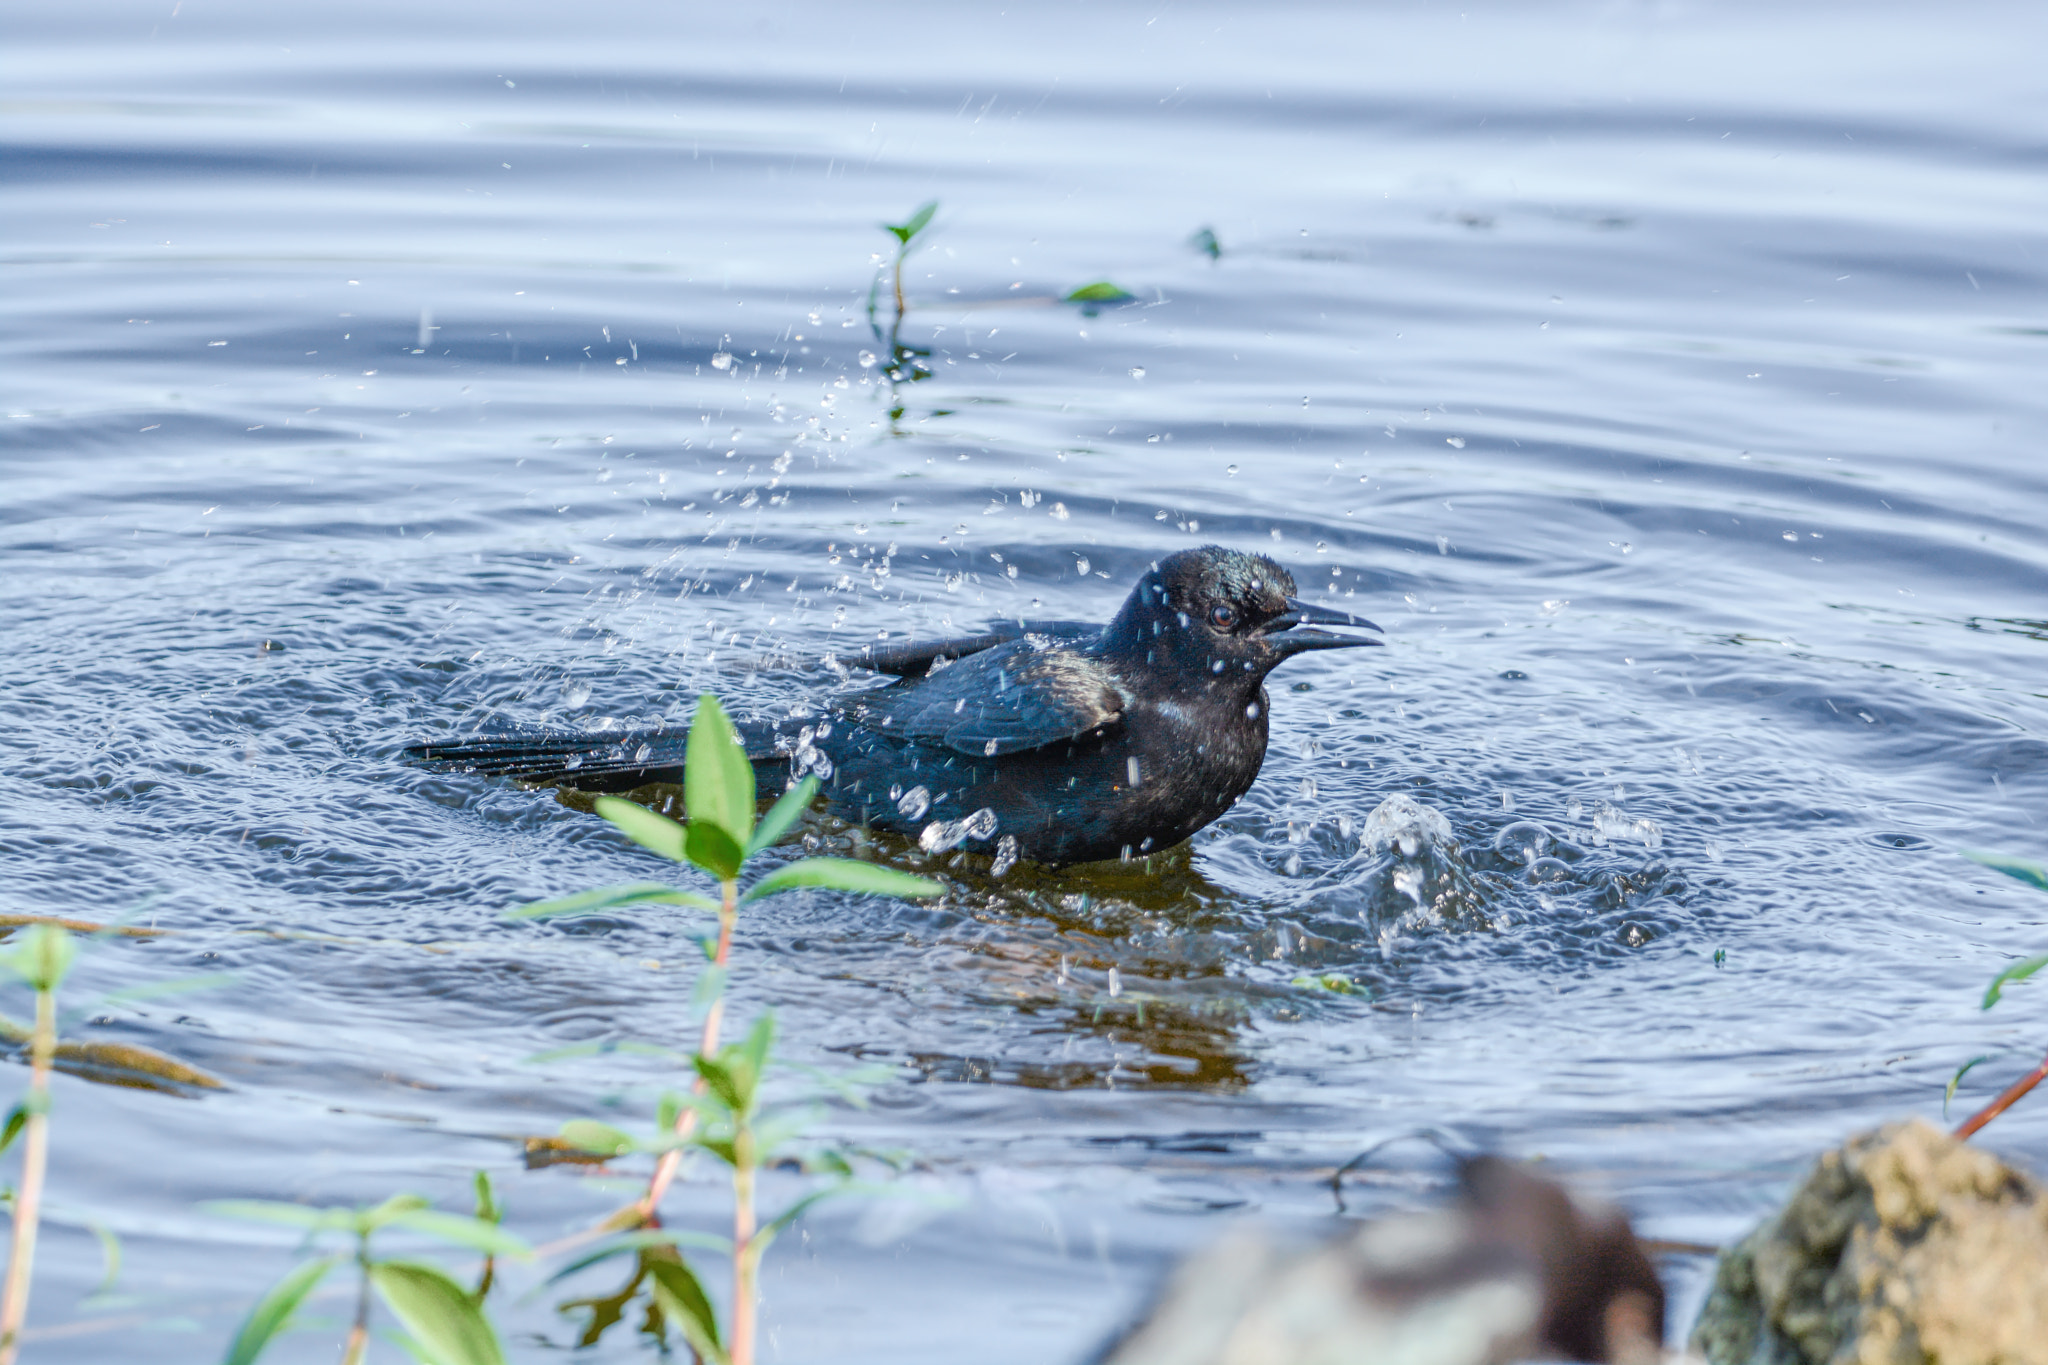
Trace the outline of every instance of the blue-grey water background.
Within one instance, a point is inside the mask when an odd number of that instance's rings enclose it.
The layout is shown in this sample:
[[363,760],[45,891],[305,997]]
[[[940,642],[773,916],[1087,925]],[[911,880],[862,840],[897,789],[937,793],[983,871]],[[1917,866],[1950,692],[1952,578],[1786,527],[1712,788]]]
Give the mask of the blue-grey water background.
[[[150,921],[176,935],[94,947],[72,983],[76,1036],[147,1044],[217,1073],[230,1088],[195,1100],[62,1079],[31,1359],[209,1360],[294,1247],[288,1234],[201,1214],[213,1197],[364,1201],[409,1188],[461,1208],[471,1170],[493,1171],[517,1231],[543,1241],[604,1210],[618,1191],[570,1167],[522,1172],[517,1138],[583,1114],[646,1121],[659,1072],[625,1057],[537,1066],[531,1054],[592,1038],[678,1040],[690,1030],[691,924],[659,913],[546,929],[501,920],[510,904],[661,870],[599,822],[535,792],[407,768],[398,747],[482,724],[674,724],[704,687],[760,708],[839,682],[801,661],[878,637],[1020,614],[1105,616],[1151,557],[1207,540],[1267,550],[1324,596],[1386,625],[1388,649],[1298,661],[1274,676],[1274,743],[1260,784],[1177,865],[908,905],[805,892],[751,908],[738,946],[737,1010],[775,1007],[794,1061],[895,1068],[867,1111],[833,1108],[826,1129],[917,1158],[891,1197],[828,1207],[769,1258],[766,1354],[776,1361],[1069,1361],[1122,1319],[1166,1261],[1250,1210],[1312,1232],[1330,1217],[1322,1176],[1361,1146],[1427,1124],[1549,1164],[1624,1202],[1652,1236],[1718,1242],[1744,1230],[1818,1148],[1881,1118],[1939,1114],[1946,1078],[1982,1053],[1957,1102],[1974,1106],[2019,1071],[2048,1019],[2038,991],[1981,1014],[1978,993],[2005,961],[2048,945],[2048,899],[1960,860],[1958,847],[2048,854],[2048,510],[2045,14],[2038,6],[1676,3],[987,6],[148,3],[15,7],[4,20],[4,475],[0,475],[0,910]],[[1359,831],[1395,791],[1448,816],[1479,891],[1454,915],[1416,914]],[[907,338],[934,353],[891,424],[864,312],[887,222],[931,198],[942,208],[907,269]],[[1583,852],[1534,882],[1492,843],[1512,821],[1534,821]],[[502,1310],[518,1357],[569,1341],[546,1292]],[[1424,1147],[1366,1185],[1356,1209],[1417,1197],[1441,1172]],[[2026,1103],[1986,1136],[2038,1163],[2048,1151],[2048,1104]],[[104,1005],[107,991],[230,971],[225,989]],[[720,1190],[704,1172],[672,1200],[677,1219],[716,1221]],[[1703,1260],[1667,1260],[1681,1326],[1703,1293]],[[1136,297],[1088,315],[1052,298],[1101,278]],[[339,1327],[292,1337],[281,1359],[333,1359]],[[104,1290],[98,1225],[122,1239],[121,1277]],[[591,1359],[650,1357],[622,1328]]]

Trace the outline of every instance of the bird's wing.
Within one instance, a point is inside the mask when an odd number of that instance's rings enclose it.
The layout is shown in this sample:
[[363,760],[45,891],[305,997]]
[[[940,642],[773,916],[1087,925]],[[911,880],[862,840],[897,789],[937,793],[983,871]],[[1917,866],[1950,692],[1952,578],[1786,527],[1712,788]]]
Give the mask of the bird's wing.
[[906,640],[872,645],[839,657],[839,662],[848,667],[911,678],[924,677],[940,659],[958,660],[1032,634],[1071,641],[1100,633],[1100,624],[1061,620],[1020,620],[996,623],[989,630],[976,635],[921,641]]
[[979,757],[1022,752],[1070,739],[1121,721],[1126,701],[1098,660],[1039,636],[1029,636],[979,652],[919,679],[858,695],[851,704],[858,723],[885,734],[940,743],[958,752]]

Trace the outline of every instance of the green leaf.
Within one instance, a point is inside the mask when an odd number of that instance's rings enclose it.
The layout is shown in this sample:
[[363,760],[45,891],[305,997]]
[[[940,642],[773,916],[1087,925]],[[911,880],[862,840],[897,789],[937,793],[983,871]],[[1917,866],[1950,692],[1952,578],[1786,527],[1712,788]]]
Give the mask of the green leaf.
[[55,991],[75,959],[76,947],[69,932],[56,924],[37,923],[28,927],[15,949],[4,961],[33,988],[39,991]]
[[103,1005],[122,1004],[217,988],[233,984],[240,978],[231,971],[196,975],[114,991],[100,998]]
[[104,1273],[101,1282],[85,1297],[88,1301],[98,1298],[112,1290],[119,1277],[123,1259],[122,1243],[116,1234],[96,1222],[87,1224],[102,1245]]
[[1063,301],[1073,303],[1112,303],[1133,300],[1135,296],[1106,280],[1101,280],[1080,287],[1063,296]]
[[652,1246],[687,1246],[713,1252],[722,1256],[730,1255],[731,1242],[727,1239],[708,1234],[676,1229],[650,1229],[624,1234],[616,1241],[587,1254],[547,1277],[546,1283],[553,1284],[591,1266],[623,1254],[633,1253]]
[[699,1136],[692,1139],[691,1145],[710,1153],[731,1167],[737,1167],[736,1145],[730,1138],[711,1136]]
[[4,1129],[0,1129],[0,1153],[4,1153],[12,1144],[24,1129],[30,1112],[25,1103],[17,1103],[10,1111],[5,1120]]
[[1980,1063],[1990,1060],[1990,1054],[1974,1057],[1957,1070],[1948,1083],[1945,1091],[1943,1109],[1943,1119],[1947,1120],[1949,1106],[1963,1078]]
[[[740,854],[754,828],[756,786],[753,771],[728,717],[714,695],[702,693],[689,731],[685,767],[685,805],[692,830],[704,822],[716,827],[726,835],[733,848],[733,867],[736,872]],[[691,861],[710,867],[693,855]],[[734,872],[718,873],[728,880]]]
[[564,1123],[560,1131],[561,1138],[579,1149],[595,1154],[611,1157],[635,1150],[639,1144],[633,1136],[616,1127],[595,1120],[577,1119]]
[[358,1210],[346,1208],[322,1208],[277,1201],[247,1200],[227,1200],[206,1202],[199,1207],[210,1213],[230,1218],[295,1227],[311,1232],[354,1229],[358,1216]]
[[664,1092],[658,1103],[657,1123],[659,1131],[666,1133],[672,1132],[683,1111],[683,1104],[681,1097],[672,1092]]
[[378,1228],[396,1221],[408,1213],[429,1208],[429,1201],[420,1196],[412,1194],[399,1194],[390,1197],[378,1205],[359,1212],[356,1216],[354,1224],[359,1234],[366,1236]]
[[694,1069],[705,1081],[709,1089],[722,1103],[735,1112],[743,1111],[746,1103],[740,1083],[735,1077],[732,1069],[720,1060],[698,1056],[693,1058]]
[[466,1290],[436,1266],[420,1262],[386,1260],[369,1266],[370,1280],[387,1306],[406,1328],[426,1356],[441,1365],[505,1365],[505,1358],[492,1326]]
[[883,224],[884,228],[896,236],[900,244],[906,245],[929,224],[939,205],[939,201],[933,200],[922,205],[905,223],[899,225]]
[[782,867],[755,882],[740,899],[744,902],[798,887],[820,887],[858,893],[885,895],[904,898],[929,897],[944,894],[943,884],[885,867],[849,859],[812,858]]
[[686,855],[691,863],[722,881],[736,879],[746,856],[741,846],[726,829],[706,821],[691,819],[685,840]]
[[1961,850],[1963,856],[2042,890],[2048,890],[2048,870],[2039,865],[2001,855]]
[[796,823],[814,799],[821,785],[815,776],[806,776],[775,803],[761,820],[745,848],[745,856],[750,858],[759,851],[772,845]]
[[496,1200],[491,1180],[487,1172],[480,1169],[474,1173],[473,1183],[476,1205],[475,1217],[479,1220],[494,1225],[501,1224],[503,1217],[503,1210]]
[[442,1241],[471,1248],[489,1255],[523,1257],[531,1254],[531,1247],[526,1241],[499,1228],[491,1221],[428,1209],[403,1212],[389,1220],[390,1225],[425,1234]]
[[700,909],[717,910],[717,903],[699,895],[652,882],[643,882],[600,888],[561,898],[531,903],[507,912],[507,919],[545,918],[563,915],[592,913],[606,909],[649,904],[676,904]]
[[224,1359],[224,1365],[253,1365],[273,1338],[285,1328],[295,1310],[328,1272],[344,1258],[336,1255],[305,1263],[287,1274],[252,1308],[240,1327]]
[[2002,998],[2002,991],[2007,984],[2026,980],[2044,967],[2048,967],[2048,954],[2027,959],[2011,964],[1990,983],[1980,1007],[1988,1010]]
[[747,1246],[748,1254],[757,1259],[765,1253],[770,1243],[797,1220],[801,1215],[818,1202],[835,1196],[852,1192],[852,1187],[846,1183],[813,1192],[799,1199],[771,1221],[760,1227]]
[[675,1261],[651,1260],[646,1263],[658,1300],[692,1347],[708,1365],[724,1365],[728,1358],[720,1340],[716,1313],[697,1278],[679,1258]]
[[770,1011],[762,1014],[752,1025],[746,1038],[736,1049],[735,1060],[742,1061],[744,1066],[734,1068],[736,1078],[741,1081],[743,1098],[748,1107],[752,1106],[760,1077],[765,1071],[775,1032],[774,1014]]
[[596,812],[642,846],[674,861],[683,861],[684,825],[648,808],[616,796],[598,796],[593,803]]
[[728,969],[712,964],[706,966],[698,976],[693,986],[691,1003],[692,1013],[700,1013],[722,997],[728,982]]

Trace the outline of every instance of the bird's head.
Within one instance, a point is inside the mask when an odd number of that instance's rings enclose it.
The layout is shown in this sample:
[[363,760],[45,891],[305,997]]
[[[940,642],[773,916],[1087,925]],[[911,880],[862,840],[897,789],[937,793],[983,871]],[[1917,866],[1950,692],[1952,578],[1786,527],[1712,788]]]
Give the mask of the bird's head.
[[1227,680],[1255,687],[1272,668],[1295,654],[1317,649],[1379,645],[1380,639],[1314,630],[1314,625],[1339,625],[1378,631],[1379,627],[1359,617],[1299,600],[1292,575],[1269,558],[1216,546],[1206,546],[1169,555],[1155,562],[1140,580],[1107,632],[1108,645],[1119,654],[1149,657],[1154,664],[1172,664],[1176,674],[1195,675],[1221,685]]

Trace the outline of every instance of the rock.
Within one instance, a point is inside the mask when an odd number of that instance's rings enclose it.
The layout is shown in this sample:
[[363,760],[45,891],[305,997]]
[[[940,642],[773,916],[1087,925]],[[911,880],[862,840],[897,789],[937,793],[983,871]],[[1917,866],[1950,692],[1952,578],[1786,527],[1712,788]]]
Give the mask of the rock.
[[1500,1365],[1534,1356],[1636,1365],[1658,1359],[1663,1312],[1663,1288],[1620,1211],[1579,1198],[1509,1162],[1485,1156],[1461,1163],[1461,1198],[1453,1208],[1361,1223],[1317,1247],[1289,1248],[1248,1226],[1181,1265],[1147,1316],[1098,1359],[1105,1365]]
[[2048,1195],[2029,1176],[1917,1119],[1860,1136],[1823,1157],[1783,1209],[1722,1256],[1690,1344],[1713,1365],[2048,1365]]

